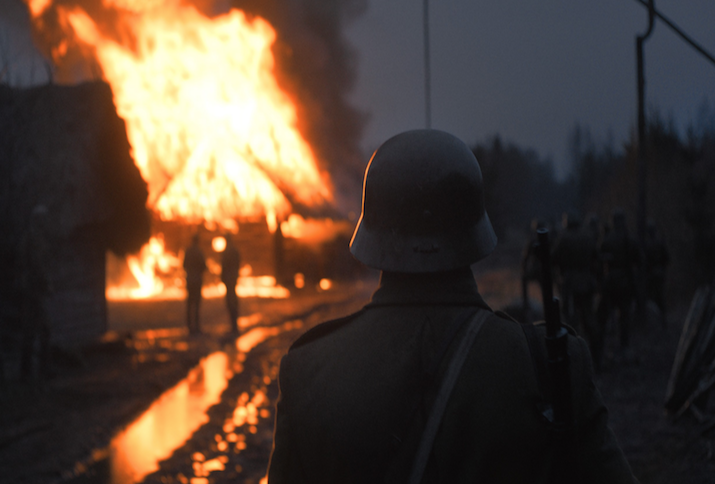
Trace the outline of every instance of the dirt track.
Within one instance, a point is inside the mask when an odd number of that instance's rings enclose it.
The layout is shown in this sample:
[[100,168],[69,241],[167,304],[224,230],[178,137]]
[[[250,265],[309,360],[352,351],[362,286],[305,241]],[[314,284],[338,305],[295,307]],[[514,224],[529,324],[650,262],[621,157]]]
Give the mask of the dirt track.
[[[189,338],[183,326],[183,301],[155,304],[148,303],[124,307],[110,306],[110,318],[120,313],[121,319],[110,321],[112,339],[87,350],[78,361],[68,361],[57,367],[58,376],[47,382],[39,381],[24,383],[14,380],[5,383],[0,394],[0,483],[107,482],[102,470],[107,448],[113,436],[148,408],[152,402],[178,382],[208,354],[236,346],[233,338],[227,334],[228,328],[223,300],[207,300],[201,311],[204,334]],[[242,314],[260,314],[260,318],[249,320],[248,324],[267,327],[298,318],[311,318],[304,324],[314,324],[332,308],[349,309],[351,301],[358,300],[360,305],[369,295],[375,283],[337,287],[329,292],[306,291],[288,300],[269,300],[251,299],[242,301]],[[307,327],[296,325],[294,330],[284,332],[285,347]]]
[[[611,356],[609,364],[597,378],[597,383],[609,409],[612,426],[637,478],[644,484],[686,483],[691,484],[715,484],[715,431],[711,430],[705,434],[700,433],[704,426],[688,413],[675,422],[665,412],[663,407],[669,376],[683,323],[688,307],[681,305],[669,313],[667,329],[663,329],[657,321],[657,315],[651,311],[647,325],[636,327],[632,339],[637,360],[628,363],[620,362],[617,354]],[[615,334],[610,334],[610,349],[616,349]]]

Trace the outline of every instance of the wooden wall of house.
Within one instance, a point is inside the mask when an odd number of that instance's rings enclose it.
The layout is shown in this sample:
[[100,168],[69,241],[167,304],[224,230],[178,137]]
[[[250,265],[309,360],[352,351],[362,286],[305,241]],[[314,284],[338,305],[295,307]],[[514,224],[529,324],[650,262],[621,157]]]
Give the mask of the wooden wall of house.
[[51,252],[53,256],[50,273],[55,292],[49,297],[47,305],[51,329],[51,340],[53,345],[68,349],[77,348],[96,341],[107,330],[107,318],[105,292],[106,267],[105,256],[105,246],[102,242],[98,230],[94,228],[85,228],[77,231],[68,239],[58,242]]
[[242,265],[247,264],[251,265],[253,275],[274,275],[274,237],[269,231],[265,220],[239,223],[239,233],[234,237],[236,245],[240,252],[242,261]]

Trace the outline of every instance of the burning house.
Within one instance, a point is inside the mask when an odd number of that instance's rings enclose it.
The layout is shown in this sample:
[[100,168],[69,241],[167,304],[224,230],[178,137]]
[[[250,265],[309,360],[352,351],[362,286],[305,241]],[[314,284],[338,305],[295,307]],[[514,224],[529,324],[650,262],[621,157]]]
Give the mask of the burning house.
[[[26,92],[97,90],[103,94],[88,94],[76,104],[91,112],[60,124],[44,114],[48,109],[15,104],[23,113],[23,129],[32,131],[33,114],[55,128],[60,141],[90,157],[85,142],[110,150],[133,170],[131,176],[106,175],[113,187],[103,186],[105,174],[74,169],[60,157],[54,162],[74,191],[53,191],[68,204],[58,222],[77,219],[76,226],[105,227],[87,238],[102,241],[87,249],[73,238],[68,247],[96,261],[86,273],[92,281],[98,309],[104,308],[104,299],[183,298],[182,255],[193,233],[200,233],[213,278],[204,288],[205,296],[220,296],[225,289],[217,281],[221,234],[232,233],[245,262],[237,290],[240,296],[286,297],[286,286],[297,281],[334,277],[354,270],[346,247],[352,224],[345,219],[356,208],[344,202],[352,197],[358,202],[362,167],[357,146],[362,117],[342,100],[352,76],[348,52],[334,23],[339,23],[344,7],[322,8],[320,1],[293,17],[279,6],[284,3],[294,12],[299,2],[239,2],[257,11],[252,13],[228,7],[228,2],[157,0],[26,0],[38,46],[54,62],[56,82],[74,84],[79,80],[102,78],[106,83],[95,82],[69,87],[51,85]],[[95,118],[109,110],[125,144],[119,150],[102,136],[118,141],[119,134],[107,135]],[[15,188],[27,211],[38,201]],[[48,183],[37,183],[37,191],[61,179],[48,174]],[[264,16],[286,27],[280,34]],[[105,249],[113,250],[106,268],[103,264]],[[122,224],[113,222],[116,213],[127,214]],[[59,210],[59,203],[48,202],[49,210]],[[33,138],[44,151],[43,136]],[[132,211],[121,208],[131,198]],[[12,220],[21,220],[25,212],[17,213]],[[25,91],[12,91],[14,96],[25,96]],[[47,148],[48,152],[65,153],[59,149]],[[13,160],[8,170],[20,165]],[[76,194],[85,189],[85,199]]]

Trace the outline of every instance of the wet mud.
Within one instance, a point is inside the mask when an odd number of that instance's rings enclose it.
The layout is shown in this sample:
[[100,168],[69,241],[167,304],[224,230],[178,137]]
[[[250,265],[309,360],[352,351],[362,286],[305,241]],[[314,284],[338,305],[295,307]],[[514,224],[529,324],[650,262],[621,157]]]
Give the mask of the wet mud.
[[[240,354],[235,338],[230,334],[223,299],[207,300],[202,310],[202,334],[189,337],[183,323],[183,301],[152,305],[145,302],[134,306],[134,313],[127,304],[118,309],[110,307],[110,318],[121,312],[121,319],[110,319],[110,333],[106,341],[71,356],[71,361],[57,362],[55,379],[23,382],[11,378],[0,386],[0,483],[111,483],[117,473],[111,463],[111,442],[120,432],[137,419],[162,395],[176,386],[208,355],[223,351],[230,357]],[[369,297],[375,285],[375,280],[363,283],[336,287],[330,291],[302,291],[290,299],[276,300],[249,299],[242,301],[243,333],[248,336],[256,328],[280,328],[269,340],[284,352],[293,340],[308,327],[334,311],[342,314],[362,305]],[[260,340],[254,340],[245,354],[260,354]],[[286,329],[286,322],[294,322]]]

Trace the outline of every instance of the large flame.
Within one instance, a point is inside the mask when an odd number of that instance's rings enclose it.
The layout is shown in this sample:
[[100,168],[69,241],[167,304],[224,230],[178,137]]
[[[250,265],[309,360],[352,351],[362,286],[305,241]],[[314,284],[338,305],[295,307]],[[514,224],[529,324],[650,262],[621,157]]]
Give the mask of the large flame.
[[303,204],[312,206],[332,199],[327,180],[319,171],[311,149],[298,131],[295,105],[277,85],[274,74],[274,58],[270,50],[276,35],[269,24],[260,18],[249,20],[242,11],[236,10],[210,20],[192,7],[172,2],[148,2],[153,8],[138,9],[138,2],[112,2],[120,9],[123,28],[129,32],[130,46],[103,35],[88,14],[78,7],[72,9],[58,8],[59,16],[79,41],[93,48],[103,73],[113,90],[118,113],[126,122],[134,159],[149,187],[149,205],[165,220],[180,220],[192,223],[211,222],[230,227],[236,217],[264,215],[270,218],[288,216],[292,207],[285,194]]
[[[296,108],[291,99],[279,87],[274,72],[275,61],[271,49],[277,34],[261,17],[248,18],[244,12],[235,9],[211,19],[179,0],[103,0],[89,13],[81,8],[52,4],[52,0],[25,0],[39,28],[44,24],[42,16],[52,9],[64,34],[63,40],[51,49],[58,65],[73,47],[88,52],[101,68],[102,75],[111,86],[119,115],[125,120],[133,157],[149,188],[148,206],[163,220],[222,227],[235,233],[239,217],[265,217],[270,229],[274,231],[278,220],[286,220],[292,211],[292,203],[315,206],[333,201],[328,176],[319,170],[313,152],[298,130]],[[151,297],[162,291],[163,285],[152,269],[163,260],[170,260],[172,267],[177,266],[179,254],[165,254],[156,237],[143,250],[138,258],[129,258],[128,262],[140,288],[128,292],[127,297]],[[100,19],[112,18],[110,29]],[[113,291],[108,297],[118,297],[122,291]]]

